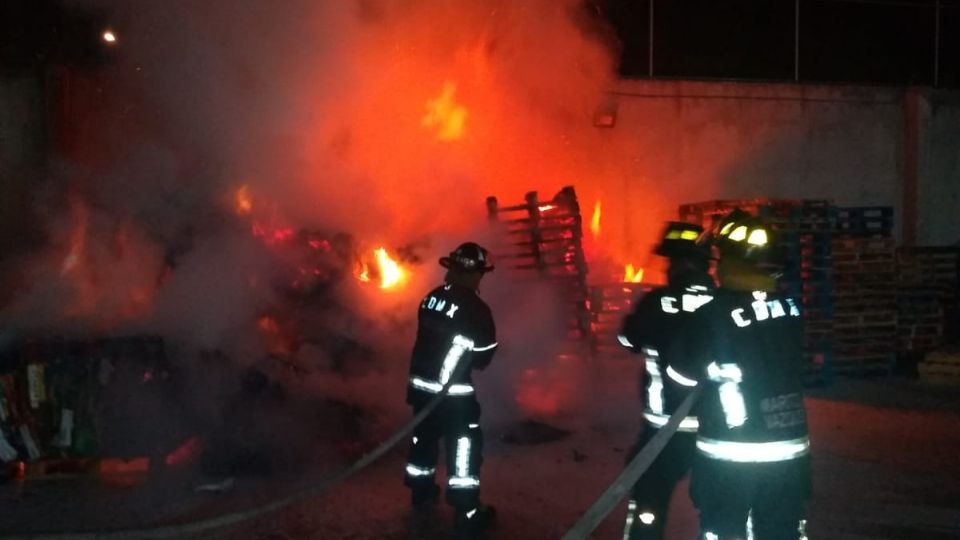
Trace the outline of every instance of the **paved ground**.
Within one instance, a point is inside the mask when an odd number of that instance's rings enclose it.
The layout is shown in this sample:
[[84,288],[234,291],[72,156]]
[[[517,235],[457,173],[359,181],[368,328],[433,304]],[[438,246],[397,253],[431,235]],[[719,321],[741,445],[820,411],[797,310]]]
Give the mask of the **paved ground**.
[[[841,383],[812,393],[808,401],[813,441],[816,493],[810,509],[811,538],[848,540],[960,538],[960,388],[932,387],[906,382]],[[629,377],[613,377],[607,386],[609,392],[596,400],[603,404],[587,415],[558,414],[550,423],[572,432],[564,439],[537,445],[514,445],[502,440],[513,424],[488,425],[487,461],[483,471],[484,498],[498,506],[499,520],[489,539],[558,539],[619,472],[637,422]],[[194,476],[167,474],[138,486],[124,488],[74,480],[0,486],[0,538],[16,532],[82,529],[187,520],[216,514],[290,492],[324,474],[324,466],[265,478],[239,478],[233,490],[224,494],[197,494],[190,489],[199,481]],[[407,493],[401,485],[403,457],[399,449],[331,492],[245,524],[194,537],[224,539],[440,539],[447,538],[450,519],[445,507],[431,520],[413,521],[406,507]],[[693,539],[697,524],[683,485],[676,495],[668,530],[670,539]],[[620,538],[622,507],[597,532],[594,538]],[[331,455],[320,461],[329,469],[343,461]]]

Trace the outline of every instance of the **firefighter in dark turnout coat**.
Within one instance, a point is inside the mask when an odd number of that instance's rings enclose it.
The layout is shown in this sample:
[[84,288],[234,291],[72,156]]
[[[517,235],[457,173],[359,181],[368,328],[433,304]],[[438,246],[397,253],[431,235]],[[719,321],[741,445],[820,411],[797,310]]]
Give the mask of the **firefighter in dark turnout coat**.
[[[670,354],[668,347],[682,330],[685,321],[700,307],[711,301],[714,284],[709,272],[709,251],[696,242],[702,230],[700,226],[672,221],[667,226],[655,253],[669,259],[668,284],[646,294],[625,319],[619,339],[621,344],[642,357],[646,364],[643,377],[645,404],[644,415],[645,424],[636,443],[628,454],[628,462],[648,443],[697,384],[697,374],[688,372],[690,364]],[[698,420],[692,415],[682,420],[678,431],[633,488],[624,531],[624,540],[661,539],[671,496],[676,486],[689,470],[693,460]]]
[[461,245],[448,256],[440,259],[440,264],[447,269],[444,284],[428,293],[419,306],[417,335],[411,360],[407,399],[416,414],[439,394],[449,382],[449,389],[439,406],[415,429],[409,452],[405,482],[412,492],[412,502],[417,509],[429,506],[438,499],[439,489],[434,480],[438,455],[438,442],[443,438],[446,454],[447,485],[446,499],[455,509],[458,528],[474,530],[485,527],[493,518],[493,508],[479,504],[480,470],[482,459],[483,436],[479,423],[480,409],[471,375],[473,369],[485,369],[490,362],[497,346],[495,327],[490,309],[478,294],[479,283],[485,273],[493,270],[487,250],[472,242]]
[[695,313],[693,327],[702,331],[701,379],[706,385],[698,411],[700,423],[697,438],[697,453],[691,476],[691,496],[699,512],[703,540],[718,540],[753,538],[760,540],[784,540],[805,538],[805,505],[810,493],[809,441],[801,383],[802,351],[802,326],[798,301],[777,292],[776,284],[766,265],[770,263],[771,241],[769,230],[755,218],[740,216],[723,224],[716,241],[720,256],[716,273],[720,284],[711,302]]

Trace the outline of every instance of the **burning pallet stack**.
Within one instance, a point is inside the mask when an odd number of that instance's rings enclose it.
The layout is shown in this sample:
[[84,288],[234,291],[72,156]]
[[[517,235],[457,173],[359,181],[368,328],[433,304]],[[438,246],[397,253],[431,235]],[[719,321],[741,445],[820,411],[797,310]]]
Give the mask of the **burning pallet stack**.
[[566,186],[550,201],[541,201],[535,191],[527,193],[522,204],[500,207],[497,197],[487,197],[488,218],[502,232],[503,245],[498,246],[497,255],[509,267],[533,278],[547,280],[556,286],[569,308],[568,318],[571,337],[587,339],[590,335],[591,329],[588,305],[587,267],[582,244],[582,218],[575,190],[572,186]]
[[5,474],[41,475],[92,472],[104,468],[103,453],[106,448],[122,453],[124,458],[139,455],[121,429],[110,429],[116,419],[137,414],[124,404],[124,396],[149,392],[142,385],[154,387],[167,378],[166,361],[162,339],[150,336],[88,341],[57,339],[27,340],[8,350],[0,368],[0,458]]
[[741,200],[720,200],[682,205],[679,210],[680,219],[709,228],[735,208],[747,211],[764,219],[775,232],[776,249],[781,255],[785,264],[782,284],[788,293],[801,300],[803,306],[805,353],[805,375],[809,384],[819,384],[829,380],[832,357],[834,307],[832,274],[833,258],[834,209],[825,200],[792,200],[757,198]]
[[833,241],[834,321],[834,355],[832,369],[834,373],[860,376],[867,375],[889,375],[894,368],[898,323],[897,300],[897,273],[895,255],[895,242],[892,237],[893,223],[893,209],[888,207],[837,208],[837,231]]

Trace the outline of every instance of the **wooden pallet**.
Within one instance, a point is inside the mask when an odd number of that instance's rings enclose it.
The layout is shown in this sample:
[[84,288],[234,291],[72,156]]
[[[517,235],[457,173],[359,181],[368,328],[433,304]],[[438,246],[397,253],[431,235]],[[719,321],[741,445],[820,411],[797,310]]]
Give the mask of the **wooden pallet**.
[[510,206],[501,206],[495,196],[489,196],[486,201],[488,219],[501,234],[495,255],[511,270],[553,283],[561,297],[572,307],[571,324],[578,329],[580,336],[586,338],[590,333],[590,317],[587,305],[589,293],[587,278],[588,269],[582,245],[582,220],[575,190],[572,186],[566,186],[549,201],[541,201],[536,191],[526,193],[523,203]]
[[895,362],[895,356],[891,353],[861,354],[860,355],[850,354],[843,355],[835,352],[830,368],[833,374],[851,376],[889,376],[892,372]]
[[835,214],[836,228],[837,233],[848,236],[868,237],[873,236],[887,237],[891,236],[894,223],[893,207],[838,207]]
[[923,361],[918,364],[918,372],[921,379],[930,382],[942,382],[956,384],[960,383],[960,352],[956,351],[951,352],[943,351],[939,351],[927,354]]

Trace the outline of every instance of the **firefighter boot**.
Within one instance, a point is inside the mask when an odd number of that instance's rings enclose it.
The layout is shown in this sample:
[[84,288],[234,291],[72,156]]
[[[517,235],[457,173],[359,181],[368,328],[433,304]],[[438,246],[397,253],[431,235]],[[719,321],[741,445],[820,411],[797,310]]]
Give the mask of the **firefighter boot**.
[[463,537],[468,538],[474,537],[486,530],[491,526],[495,518],[495,511],[494,507],[486,505],[479,505],[476,507],[466,511],[458,509],[456,513],[455,526],[457,533]]

